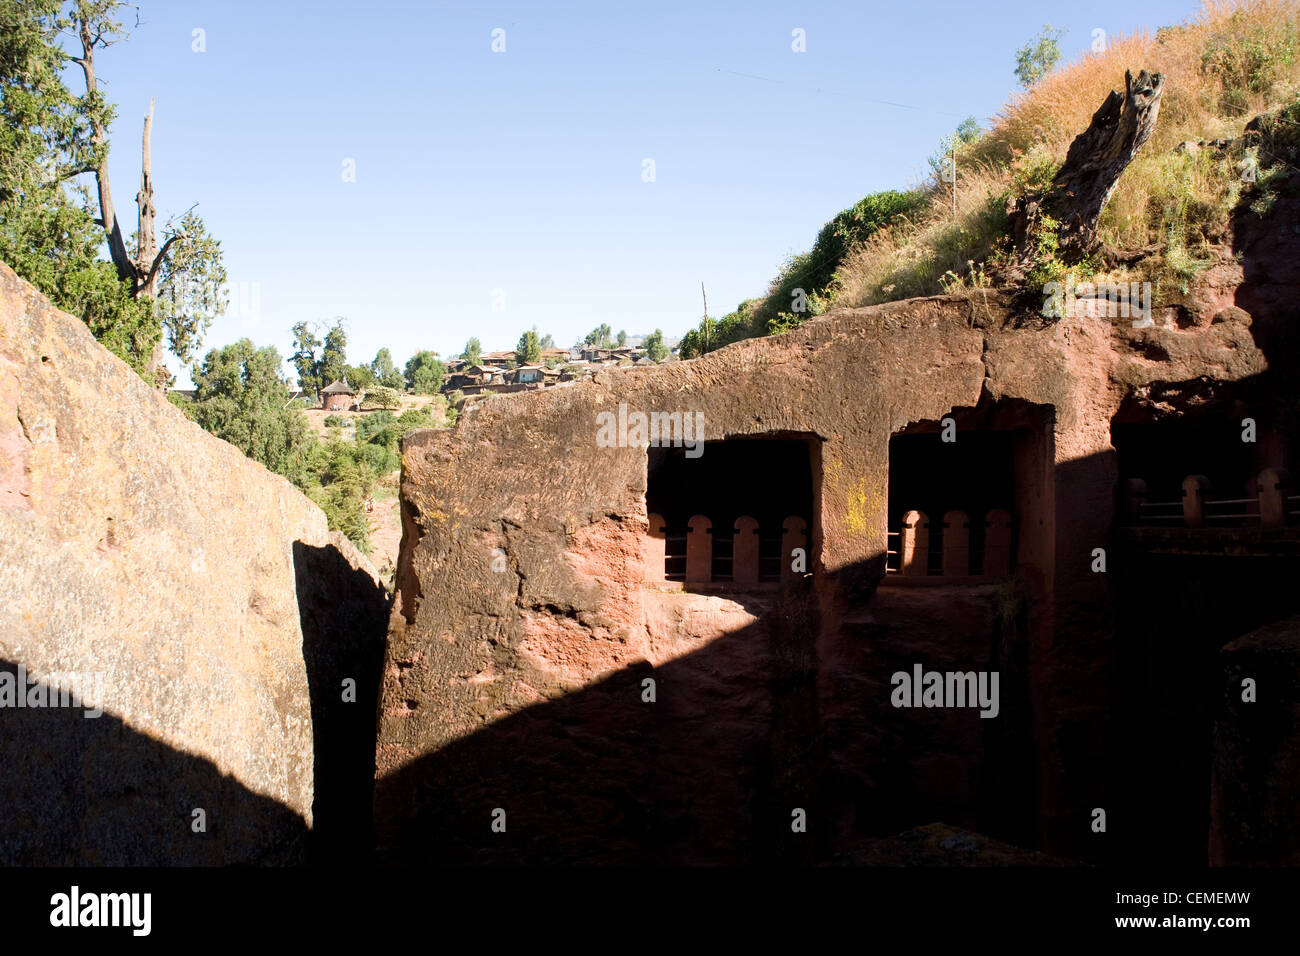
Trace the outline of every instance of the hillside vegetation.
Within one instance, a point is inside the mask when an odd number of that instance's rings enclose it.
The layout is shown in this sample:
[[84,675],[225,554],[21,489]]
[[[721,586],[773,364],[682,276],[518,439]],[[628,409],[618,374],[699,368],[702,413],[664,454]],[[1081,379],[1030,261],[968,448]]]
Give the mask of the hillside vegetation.
[[[1222,238],[1234,208],[1267,217],[1278,197],[1294,191],[1300,127],[1300,4],[1292,0],[1207,1],[1200,13],[1186,24],[1109,39],[1106,50],[1089,53],[1054,70],[1009,100],[985,134],[956,136],[957,192],[955,219],[951,185],[936,174],[915,190],[870,195],[826,224],[810,252],[790,259],[762,298],[750,300],[710,328],[711,348],[742,338],[778,332],[833,307],[853,307],[985,286],[1010,253],[1006,208],[1016,197],[1046,188],[1061,165],[1072,140],[1085,129],[1111,89],[1123,89],[1125,72],[1145,69],[1166,75],[1163,99],[1154,134],[1121,177],[1098,226],[1102,249],[1083,263],[1066,267],[1046,250],[1032,280],[1152,281],[1155,299],[1186,289],[1193,275],[1211,263],[1210,247]],[[1245,124],[1263,113],[1260,140],[1252,146],[1241,142]],[[687,333],[684,356],[700,353],[702,329]],[[792,291],[799,286],[806,292],[806,311],[798,311]],[[1206,147],[1177,148],[1189,141]]]

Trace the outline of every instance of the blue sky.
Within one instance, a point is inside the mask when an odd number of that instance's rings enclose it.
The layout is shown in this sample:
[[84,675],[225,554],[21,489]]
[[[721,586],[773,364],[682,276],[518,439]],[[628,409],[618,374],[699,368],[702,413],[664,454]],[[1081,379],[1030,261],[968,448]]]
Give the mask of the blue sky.
[[[535,326],[567,346],[602,321],[635,335],[658,328],[675,337],[700,320],[702,279],[715,316],[762,292],[787,255],[808,248],[824,221],[869,192],[916,184],[939,139],[969,114],[987,123],[1014,89],[1014,52],[1046,23],[1069,30],[1061,44],[1067,60],[1089,49],[1094,28],[1121,34],[1185,20],[1198,10],[1194,0],[1062,2],[650,2],[195,2],[140,0],[142,21],[129,40],[97,55],[97,73],[120,114],[112,129],[111,171],[121,216],[133,230],[142,119],[154,97],[153,173],[160,219],[195,204],[222,243],[230,281],[247,302],[211,326],[202,350],[247,336],[289,354],[292,324],[346,317],[351,362],[369,361],[383,345],[401,362],[421,347],[455,355],[472,334],[488,349],[513,347],[521,331]],[[792,51],[793,30],[805,31],[806,53]],[[493,29],[505,30],[505,52],[493,53]],[[206,52],[194,52],[194,29],[202,29]],[[355,161],[355,182],[343,179],[346,160]],[[654,162],[654,182],[643,180],[646,159]]]

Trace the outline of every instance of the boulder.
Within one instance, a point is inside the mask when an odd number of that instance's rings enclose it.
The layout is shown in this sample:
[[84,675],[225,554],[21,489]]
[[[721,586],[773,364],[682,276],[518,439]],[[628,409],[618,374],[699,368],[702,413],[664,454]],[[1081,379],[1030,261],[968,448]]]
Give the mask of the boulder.
[[[287,482],[197,426],[100,345],[81,321],[58,310],[8,268],[0,264],[0,594],[0,801],[6,824],[0,839],[0,865],[82,865],[292,863],[306,857],[316,804],[332,796],[321,791],[313,727],[327,726],[353,740],[356,730],[341,727],[335,707],[354,707],[343,720],[374,727],[374,676],[367,681],[364,664],[381,647],[385,600],[372,567],[342,536],[329,533],[324,513]],[[359,703],[343,705],[335,683],[343,672],[358,679]]]

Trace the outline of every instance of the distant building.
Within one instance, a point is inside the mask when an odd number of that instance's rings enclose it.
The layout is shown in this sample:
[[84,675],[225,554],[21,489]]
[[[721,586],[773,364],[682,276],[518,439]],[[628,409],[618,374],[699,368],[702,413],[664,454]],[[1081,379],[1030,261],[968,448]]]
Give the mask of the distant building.
[[350,410],[356,403],[356,392],[343,380],[337,380],[322,390],[322,408],[326,410]]
[[452,391],[468,387],[483,386],[504,382],[505,369],[487,365],[472,365],[448,377],[444,387],[444,391]]
[[523,365],[518,367],[507,374],[507,381],[519,383],[534,383],[543,381],[545,374],[544,366]]

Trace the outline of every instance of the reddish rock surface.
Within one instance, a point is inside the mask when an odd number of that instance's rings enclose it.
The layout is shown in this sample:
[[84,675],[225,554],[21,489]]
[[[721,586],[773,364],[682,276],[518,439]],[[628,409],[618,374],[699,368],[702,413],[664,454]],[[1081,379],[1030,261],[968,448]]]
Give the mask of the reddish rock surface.
[[[1133,329],[1129,320],[1078,318],[1020,327],[994,295],[989,308],[956,298],[927,298],[826,315],[778,337],[740,342],[690,362],[600,373],[592,382],[480,403],[450,432],[416,432],[403,445],[404,534],[383,690],[375,809],[381,849],[389,859],[618,861],[652,846],[655,859],[730,861],[824,855],[834,844],[933,820],[941,809],[1066,857],[1097,853],[1088,813],[1106,800],[1113,629],[1107,579],[1091,572],[1092,550],[1109,543],[1119,476],[1109,426],[1123,403],[1174,383],[1247,381],[1267,368],[1252,317],[1239,310],[1172,328]],[[805,439],[812,449],[815,508],[807,578],[752,616],[674,602],[642,585],[648,464],[645,448],[598,445],[596,415],[624,404],[635,410],[703,412],[706,443],[760,436]],[[967,427],[1013,431],[1019,599],[1005,627],[998,625],[1000,596],[978,589],[949,602],[877,589],[887,548],[889,438],[913,423],[936,423],[951,412]],[[1009,716],[983,722],[972,711],[925,720],[889,711],[889,672],[908,658],[948,669],[1003,667]],[[490,813],[507,802],[529,814],[515,837],[490,832]],[[793,807],[810,810],[807,839],[790,841]],[[658,703],[639,702],[643,678],[658,679]],[[988,781],[1009,766],[1012,782],[990,788]],[[1010,786],[1016,812],[996,810]],[[763,482],[761,469],[733,481]]]
[[[368,817],[375,692],[385,604],[369,564],[342,536],[328,532],[324,513],[288,483],[192,423],[95,341],[83,322],[59,311],[0,264],[0,645],[0,671],[40,679],[62,672],[99,676],[103,716],[89,720],[73,708],[0,708],[0,801],[7,825],[0,839],[0,863],[30,865],[297,863],[304,858],[315,812],[337,833]],[[370,695],[341,714],[338,677],[354,675]],[[322,727],[338,738],[343,757],[323,755]],[[194,809],[205,810],[206,832],[194,832]],[[368,655],[375,674],[361,672]]]

